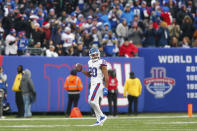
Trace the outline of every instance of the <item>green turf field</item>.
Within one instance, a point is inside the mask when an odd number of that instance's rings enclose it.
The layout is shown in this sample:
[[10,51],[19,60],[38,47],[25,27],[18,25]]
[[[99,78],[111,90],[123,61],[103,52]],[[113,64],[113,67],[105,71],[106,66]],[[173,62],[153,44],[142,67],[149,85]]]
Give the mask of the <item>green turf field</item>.
[[188,118],[186,113],[166,113],[158,114],[160,113],[157,113],[153,114],[139,114],[138,116],[130,115],[132,116],[124,115],[118,115],[118,117],[108,117],[107,121],[105,122],[103,126],[99,127],[93,127],[89,125],[96,123],[96,119],[93,117],[88,116],[84,116],[82,119],[78,118],[63,118],[65,117],[60,115],[46,116],[47,115],[39,116],[33,116],[33,118],[26,119],[24,118],[16,118],[13,116],[8,116],[4,119],[0,119],[0,131],[55,131],[197,131],[197,114],[194,114],[192,118]]

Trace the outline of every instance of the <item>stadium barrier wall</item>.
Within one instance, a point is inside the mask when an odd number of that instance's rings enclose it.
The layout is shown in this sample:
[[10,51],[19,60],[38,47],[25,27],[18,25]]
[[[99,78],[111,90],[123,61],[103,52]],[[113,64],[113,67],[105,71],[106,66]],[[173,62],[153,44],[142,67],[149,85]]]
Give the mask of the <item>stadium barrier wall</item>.
[[[0,65],[4,66],[4,71],[8,77],[8,102],[10,103],[12,112],[16,112],[17,110],[15,102],[15,97],[14,93],[11,89],[17,72],[17,65],[23,65],[25,69],[30,69],[32,74],[32,78],[34,83],[37,94],[37,98],[36,102],[32,106],[32,112],[65,112],[67,105],[67,93],[63,87],[65,79],[70,73],[70,71],[77,62],[83,64],[84,69],[88,71],[87,63],[90,57],[64,57],[50,58],[39,56],[0,56]],[[120,57],[118,58],[110,57],[103,58],[108,61],[108,68],[116,69],[117,73],[117,78],[119,82],[118,88],[119,92],[118,97],[118,112],[128,112],[128,104],[127,99],[123,97],[123,88],[125,79],[129,78],[129,72],[134,70],[136,74],[140,79],[143,83],[144,77],[144,58],[128,58]],[[89,83],[89,79],[81,73],[78,73],[78,76],[82,79],[83,87],[78,105],[81,112],[89,112],[91,111],[90,107],[88,103]],[[139,99],[139,104],[138,106],[141,113],[144,109],[144,89]],[[108,112],[108,104],[107,99],[105,96],[102,102],[102,109],[104,112]]]
[[144,91],[145,96],[144,101],[144,112],[187,112],[187,107],[189,103],[193,104],[193,111],[197,112],[197,49],[193,48],[192,49],[168,48],[141,48],[139,51],[139,56],[144,58],[145,68],[145,75],[144,84],[146,89]]

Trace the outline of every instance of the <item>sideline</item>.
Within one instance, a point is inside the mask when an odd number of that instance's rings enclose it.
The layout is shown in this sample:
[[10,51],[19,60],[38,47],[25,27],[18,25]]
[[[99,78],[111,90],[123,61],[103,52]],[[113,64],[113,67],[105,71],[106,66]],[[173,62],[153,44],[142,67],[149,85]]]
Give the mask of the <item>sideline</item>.
[[[94,117],[90,117],[74,118],[46,118],[48,117],[44,118],[39,118],[35,116],[35,118],[10,118],[0,119],[0,121],[49,121],[64,120],[86,120],[97,119]],[[173,116],[169,115],[171,116],[134,116],[126,117],[122,116],[118,117],[119,116],[115,117],[108,117],[108,119],[162,119],[160,118],[166,119],[181,118],[188,118],[188,116],[186,115],[179,115]],[[191,118],[197,117],[197,115],[193,115],[193,117]]]

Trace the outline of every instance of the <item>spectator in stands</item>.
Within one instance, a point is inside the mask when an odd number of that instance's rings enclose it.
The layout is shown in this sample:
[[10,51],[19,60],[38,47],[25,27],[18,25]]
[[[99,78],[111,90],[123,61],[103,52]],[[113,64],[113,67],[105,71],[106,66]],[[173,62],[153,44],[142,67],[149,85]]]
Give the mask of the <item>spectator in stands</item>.
[[167,5],[167,2],[164,1],[164,4],[162,8],[163,9],[161,13],[161,18],[165,23],[166,21],[167,25],[170,25],[172,21],[172,17],[170,11],[169,13],[169,9]]
[[134,15],[133,11],[131,11],[130,7],[131,9],[130,4],[126,4],[125,8],[122,14],[121,18],[125,18],[127,22],[128,27],[129,26],[133,20],[134,16]]
[[44,34],[41,29],[39,23],[35,23],[32,28],[33,28],[32,33],[33,34],[31,34],[34,41],[34,43],[42,42],[41,43],[41,45],[44,39]]
[[144,32],[144,36],[145,38],[143,43],[143,47],[156,47],[156,42],[155,38],[156,34],[156,30],[153,28],[153,24],[151,21],[148,26],[148,28],[146,28]]
[[188,15],[184,17],[183,22],[181,27],[182,31],[182,37],[186,37],[185,36],[189,37],[189,39],[193,39],[192,38],[194,32],[194,28],[192,20],[190,17],[190,15],[189,17]]
[[126,19],[122,19],[121,24],[120,22],[116,28],[116,33],[118,37],[120,44],[122,44],[124,40],[124,37],[125,39],[128,35],[128,29],[127,20]]
[[172,0],[169,0],[168,4],[169,12],[170,12],[172,17],[175,18],[176,17],[177,9],[176,1]]
[[95,48],[100,48],[101,47],[102,37],[101,33],[96,27],[92,27],[91,37],[92,36],[93,37],[93,41],[92,46],[97,47]]
[[88,22],[84,24],[84,28],[90,31],[92,27],[93,17],[92,16],[88,16],[87,21]]
[[46,56],[49,57],[58,57],[58,53],[55,52],[55,46],[54,45],[50,45],[49,47],[50,48],[46,50]]
[[171,36],[170,44],[169,42],[170,47],[177,48],[175,47],[179,47],[179,43],[178,39],[174,36],[172,38]]
[[46,21],[44,21],[43,24],[42,28],[43,27],[42,29],[44,34],[44,40],[46,40],[47,44],[51,38],[51,32],[50,27],[50,23]]
[[93,43],[93,39],[92,34],[91,36],[87,30],[84,30],[82,36],[82,41],[84,44],[84,49],[88,52],[90,48],[91,48]]
[[85,50],[83,48],[83,44],[85,44],[81,41],[79,41],[79,43],[77,45],[76,49],[74,51],[74,55],[77,56],[87,56],[90,54]]
[[142,47],[142,43],[143,33],[142,29],[139,27],[137,22],[135,22],[131,25],[133,26],[129,29],[128,34],[129,41],[132,41],[133,44],[138,47]]
[[172,24],[168,26],[169,31],[169,35],[172,39],[172,37],[177,37],[175,38],[179,39],[182,32],[179,25],[177,23],[175,18],[174,17]]
[[192,47],[197,48],[197,40],[195,39],[192,44]]
[[[109,114],[115,116],[117,115],[117,102],[118,88],[117,88],[118,86],[118,82],[116,76],[116,71],[114,70],[110,70],[108,71],[109,73],[109,81],[108,90],[108,94],[107,98],[108,96],[109,110]],[[113,114],[112,111],[112,102],[113,104]]]
[[104,36],[102,43],[104,50],[106,56],[116,56],[116,54],[118,51],[118,43],[117,39],[113,33],[112,31],[109,31],[107,35]]
[[26,28],[30,28],[28,26],[28,22],[29,21],[25,20],[25,15],[24,14],[20,14],[20,13],[16,16],[15,23],[15,28],[17,32],[23,31],[27,31],[28,29]]
[[75,56],[75,51],[73,46],[67,48],[66,56]]
[[160,47],[164,47],[168,45],[169,43],[170,38],[169,35],[169,31],[167,27],[167,23],[163,21],[160,23],[160,26],[157,32],[158,42],[158,46]]
[[191,47],[191,43],[189,37],[186,36],[182,38],[184,39],[180,42],[180,46],[183,48],[190,48]]
[[101,32],[102,36],[103,39],[105,35],[107,35],[110,30],[109,27],[108,23],[104,23],[104,27]]
[[140,82],[139,78],[136,77],[134,72],[130,72],[130,78],[127,80],[126,81],[124,85],[124,97],[127,97],[129,103],[128,108],[128,113],[131,114],[132,112],[132,105],[134,101],[134,115],[137,115],[138,111],[138,98],[141,94],[142,88],[141,82]]
[[28,69],[27,68],[24,72],[24,76],[23,74],[21,82],[20,85],[20,87],[22,91],[23,100],[24,106],[24,117],[26,118],[30,118],[32,117],[31,108],[32,103],[35,102],[36,93],[35,91],[33,82],[31,78],[31,71]]
[[67,117],[70,115],[71,109],[72,104],[74,103],[74,107],[77,107],[80,96],[80,92],[83,88],[83,85],[81,81],[80,77],[77,76],[77,72],[74,68],[72,71],[71,69],[70,75],[67,77],[66,78],[64,85],[64,89],[68,91],[68,103],[67,107],[66,116]]
[[65,53],[63,49],[63,45],[61,44],[59,45],[58,45],[56,50],[58,51],[56,51],[58,54],[58,56],[65,56]]
[[129,41],[128,42],[128,37],[127,39],[126,37],[124,42],[120,47],[120,53],[119,51],[120,55],[121,56],[128,57],[132,57],[136,56],[138,52],[138,48],[132,43]]
[[54,43],[54,45],[58,46],[58,45],[62,44],[61,39],[61,33],[62,29],[61,26],[59,26],[55,28],[54,31],[52,39]]
[[141,3],[141,7],[140,14],[141,18],[144,22],[148,21],[148,20],[150,16],[150,11],[148,7],[147,6],[147,2],[146,1],[142,1]]
[[17,55],[17,49],[18,49],[17,45],[17,41],[18,39],[16,37],[16,31],[13,27],[10,31],[10,34],[7,35],[5,41],[5,46],[6,44],[5,51],[5,55]]
[[67,51],[68,53],[68,49],[73,46],[75,46],[75,37],[73,33],[71,33],[71,28],[70,27],[66,27],[64,31],[61,36],[61,40],[63,41],[63,46],[65,54]]
[[18,37],[17,45],[18,47],[18,51],[17,52],[18,56],[23,55],[24,55],[25,51],[25,50],[27,47],[29,43],[28,39],[25,37],[25,33],[26,32],[22,31],[17,34],[19,34]]
[[187,14],[188,16],[186,5],[182,4],[181,7],[181,9],[177,12],[176,17],[177,22],[180,26],[182,24],[183,20],[184,19]]
[[110,23],[112,32],[113,31],[114,32],[115,31],[118,24],[118,19],[119,19],[117,15],[116,8],[117,7],[113,6],[112,10],[109,11],[108,16]]

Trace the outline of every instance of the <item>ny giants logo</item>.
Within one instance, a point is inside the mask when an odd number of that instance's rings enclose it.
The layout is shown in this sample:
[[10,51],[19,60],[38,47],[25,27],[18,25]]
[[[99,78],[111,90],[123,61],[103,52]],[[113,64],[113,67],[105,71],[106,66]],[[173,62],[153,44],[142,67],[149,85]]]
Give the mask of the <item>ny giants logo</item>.
[[155,98],[162,98],[171,91],[173,87],[175,84],[175,80],[172,78],[167,77],[166,74],[166,69],[162,67],[154,67],[151,69],[151,73],[152,77],[148,78],[147,77],[144,81],[144,85],[145,84],[147,89],[151,94],[155,95]]
[[[65,93],[66,93],[63,87],[65,79],[65,77],[69,75],[70,74],[70,70],[74,67],[74,65],[62,64],[63,65],[49,64],[45,64],[44,67],[44,78],[48,80],[48,111],[50,111],[51,107],[52,104],[57,106],[56,109],[58,111],[62,111],[64,110],[66,105],[65,104],[67,97],[65,97]],[[129,73],[131,70],[131,63],[108,63],[107,61],[107,64],[110,70],[112,68],[116,70],[116,72],[118,83],[118,99],[117,104],[118,102],[118,107],[123,107],[128,105],[128,103],[127,99],[123,97],[124,87],[123,89],[125,79],[128,79],[129,77]],[[89,86],[88,78],[89,77],[87,77],[81,73],[79,73],[79,75],[82,80],[83,86],[84,86],[83,93],[85,93],[80,95],[84,96],[80,99],[84,99],[85,102],[88,103],[88,99],[89,89],[88,84]],[[108,104],[107,97],[104,97],[101,104],[103,106],[108,106]],[[83,65],[84,70],[88,70],[88,66],[87,65]],[[51,103],[55,100],[57,100],[55,103]],[[55,94],[56,92],[57,94],[57,95]]]

